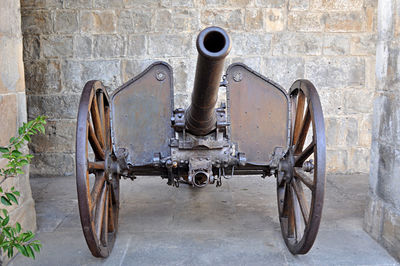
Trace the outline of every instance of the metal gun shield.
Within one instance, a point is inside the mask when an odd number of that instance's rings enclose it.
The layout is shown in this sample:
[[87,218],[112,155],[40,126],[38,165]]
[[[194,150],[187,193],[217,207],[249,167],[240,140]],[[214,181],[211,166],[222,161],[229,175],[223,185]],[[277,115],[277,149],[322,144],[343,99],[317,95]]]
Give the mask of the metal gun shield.
[[117,153],[121,149],[125,149],[126,162],[135,166],[143,166],[153,164],[154,153],[160,153],[162,157],[166,157],[170,155],[169,139],[174,136],[173,130],[170,125],[170,119],[173,109],[173,79],[172,68],[165,62],[155,62],[136,77],[127,82],[114,92],[111,98],[111,107],[112,111],[111,115],[112,135],[114,149]]
[[252,70],[244,64],[236,63],[228,67],[226,76],[228,84],[227,86],[228,118],[230,122],[230,126],[229,130],[232,141],[236,146],[236,150],[246,153],[247,163],[255,165],[266,165],[275,147],[281,147],[286,149],[288,144],[289,118],[289,102],[287,94],[279,85]]

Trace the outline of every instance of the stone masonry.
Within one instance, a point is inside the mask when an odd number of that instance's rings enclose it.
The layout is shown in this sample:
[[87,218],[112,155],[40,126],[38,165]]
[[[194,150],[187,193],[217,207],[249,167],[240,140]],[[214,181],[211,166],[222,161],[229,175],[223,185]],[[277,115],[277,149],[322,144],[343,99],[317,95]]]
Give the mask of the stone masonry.
[[378,36],[376,56],[376,88],[374,104],[372,136],[369,203],[366,210],[364,228],[375,239],[379,242],[395,257],[400,261],[400,0],[380,0],[378,10]]
[[[17,129],[27,118],[26,100],[25,89],[22,40],[21,25],[20,5],[18,1],[10,0],[2,0],[0,3],[0,100],[0,146],[5,146],[9,143],[9,139],[17,134]],[[18,206],[14,205],[8,208],[11,220],[10,224],[14,225],[16,221],[20,222],[24,230],[36,231],[36,215],[29,182],[29,169],[27,166],[24,170],[25,174],[14,177],[10,177],[5,180],[0,180],[0,185],[4,191],[9,191],[14,186],[21,194]],[[0,254],[0,264],[4,263],[8,261],[6,254]],[[5,167],[6,163],[6,159],[0,159],[0,168]],[[25,152],[29,152],[26,146]]]
[[195,38],[200,30],[210,25],[221,26],[228,31],[232,39],[232,50],[227,63],[242,62],[288,89],[296,79],[306,78],[314,82],[321,96],[326,121],[327,143],[327,168],[330,173],[368,173],[369,164],[372,106],[375,84],[376,0],[370,0],[198,0],[67,0],[49,0],[43,1],[21,0],[22,24],[24,40],[24,58],[29,118],[41,114],[49,116],[46,136],[37,137],[30,148],[36,157],[30,174],[37,176],[74,175],[74,149],[75,121],[80,94],[85,83],[92,79],[100,79],[110,88],[110,92],[143,70],[154,60],[165,60],[173,66],[175,77],[175,102],[177,107],[184,107],[188,105],[193,82],[197,52],[195,46]]

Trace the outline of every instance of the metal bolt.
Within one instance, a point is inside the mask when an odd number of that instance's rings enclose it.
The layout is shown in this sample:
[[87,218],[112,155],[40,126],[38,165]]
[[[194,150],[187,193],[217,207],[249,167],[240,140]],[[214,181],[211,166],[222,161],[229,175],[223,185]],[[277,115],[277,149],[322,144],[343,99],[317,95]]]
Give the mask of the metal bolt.
[[156,75],[156,79],[160,81],[164,80],[166,76],[165,73],[164,73],[160,71],[161,72],[157,72]]
[[235,72],[233,76],[234,81],[236,82],[240,82],[242,79],[242,73],[240,72]]

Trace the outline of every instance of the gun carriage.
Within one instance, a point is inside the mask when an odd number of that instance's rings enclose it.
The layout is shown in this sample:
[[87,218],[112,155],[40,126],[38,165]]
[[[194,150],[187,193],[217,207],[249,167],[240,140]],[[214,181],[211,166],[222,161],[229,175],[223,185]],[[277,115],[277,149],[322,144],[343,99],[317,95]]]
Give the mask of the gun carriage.
[[[198,189],[210,184],[221,186],[223,179],[236,175],[272,176],[276,178],[278,212],[283,239],[292,254],[305,254],[311,249],[317,234],[322,212],[325,176],[325,140],[324,121],[318,93],[309,80],[296,80],[287,92],[279,85],[240,63],[230,65],[223,76],[224,61],[231,48],[231,41],[225,30],[217,27],[209,27],[200,32],[197,39],[198,58],[191,104],[187,109],[179,108],[174,109],[173,94],[173,78],[171,66],[164,62],[155,62],[140,74],[124,84],[109,96],[102,82],[94,80],[87,82],[83,89],[78,112],[76,138],[76,176],[80,217],[84,235],[91,253],[97,257],[107,257],[111,251],[117,234],[119,205],[119,185],[121,177],[133,179],[139,176],[161,176],[169,185],[179,187],[179,183],[186,183]],[[219,87],[226,87],[226,102],[216,108]]]

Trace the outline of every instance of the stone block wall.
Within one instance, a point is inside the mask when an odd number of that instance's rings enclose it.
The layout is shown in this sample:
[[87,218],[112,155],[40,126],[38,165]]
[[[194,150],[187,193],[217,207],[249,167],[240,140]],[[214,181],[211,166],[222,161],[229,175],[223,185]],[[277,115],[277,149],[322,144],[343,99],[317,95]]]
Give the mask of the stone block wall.
[[[17,134],[17,128],[26,122],[27,116],[24,74],[22,37],[21,28],[21,24],[20,5],[18,1],[10,0],[2,0],[0,3],[0,100],[0,146],[5,146],[9,143],[9,139]],[[14,205],[9,207],[9,211],[11,220],[10,223],[13,224],[17,221],[21,223],[23,229],[32,231],[36,230],[36,215],[29,180],[29,168],[25,166],[24,173],[26,174],[15,177],[10,177],[5,180],[0,178],[0,185],[4,191],[9,191],[13,186],[20,191],[21,195],[18,206]],[[0,253],[0,264],[4,263],[8,261],[6,254]],[[5,167],[7,161],[0,158],[0,168]],[[25,152],[29,152],[26,146]]]
[[314,82],[320,93],[326,118],[328,158],[327,166],[329,173],[341,173],[368,172],[370,147],[372,101],[375,84],[376,1],[372,0],[300,0],[107,0],[49,0],[43,1],[21,0],[24,42],[24,55],[29,117],[43,114],[50,117],[46,136],[36,138],[31,148],[35,156],[35,163],[31,170],[32,175],[43,176],[74,175],[74,130],[78,101],[85,82],[91,79],[100,79],[112,90],[139,73],[154,60],[165,60],[173,66],[175,77],[175,106],[188,106],[193,82],[196,59],[195,38],[199,31],[207,26],[214,25],[223,27],[230,33],[233,47],[227,63],[243,62],[288,89],[297,78],[306,78]]
[[380,243],[395,257],[400,261],[400,0],[380,0],[378,10],[378,35],[376,58],[376,94],[374,103],[371,158],[369,202],[366,211],[364,227],[367,232]]

